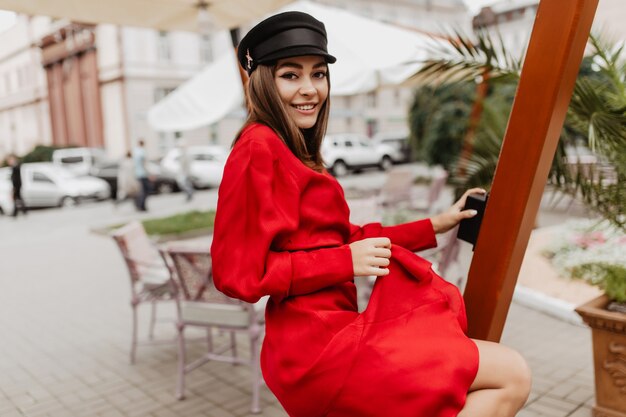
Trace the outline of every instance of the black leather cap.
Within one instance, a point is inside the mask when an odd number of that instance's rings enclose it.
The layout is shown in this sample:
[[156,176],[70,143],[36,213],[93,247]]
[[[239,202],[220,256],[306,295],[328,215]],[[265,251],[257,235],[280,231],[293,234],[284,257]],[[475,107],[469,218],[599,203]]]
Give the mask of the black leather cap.
[[242,66],[250,75],[259,64],[269,65],[279,59],[297,56],[310,55],[316,55],[323,56],[328,63],[334,63],[337,59],[327,52],[327,37],[324,24],[306,13],[292,11],[278,14],[265,19],[252,28],[241,41],[238,48],[238,60]]

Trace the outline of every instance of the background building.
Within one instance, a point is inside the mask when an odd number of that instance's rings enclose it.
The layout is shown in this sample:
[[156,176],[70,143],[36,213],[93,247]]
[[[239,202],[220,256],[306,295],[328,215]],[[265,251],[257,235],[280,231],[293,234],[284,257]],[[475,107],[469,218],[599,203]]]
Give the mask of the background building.
[[[359,15],[429,34],[448,33],[452,27],[469,32],[471,28],[471,16],[463,0],[400,0],[391,2],[378,0],[319,0],[316,2],[330,6],[341,8]],[[407,131],[407,118],[408,108],[413,95],[411,87],[402,86],[385,88],[365,94],[333,98],[329,132],[353,132],[364,133],[370,136],[379,132]],[[390,45],[390,47],[402,47],[402,45]]]
[[[527,48],[539,2],[539,0],[502,0],[482,9],[473,19],[472,25],[474,29],[484,28],[493,36],[501,36],[504,44],[514,57],[520,57]],[[615,41],[624,41],[626,37],[626,28],[623,23],[626,19],[626,2],[622,0],[600,0],[594,20],[592,33],[600,33]]]
[[[149,107],[196,73],[213,59],[214,55],[230,47],[228,39],[216,39],[190,32],[163,32],[147,29],[109,25],[86,25],[39,16],[31,17],[19,15],[14,26],[0,35],[0,159],[10,152],[23,154],[31,150],[36,144],[104,147],[111,156],[120,156],[140,138],[146,138],[149,154],[154,157],[159,156],[173,144],[174,133],[166,134],[153,131],[147,125],[145,114]],[[214,131],[208,127],[200,131],[194,132],[194,136],[209,141],[215,136]]]
[[[191,131],[163,133],[152,130],[146,120],[147,109],[197,72],[216,56],[232,51],[231,39],[188,32],[160,32],[155,30],[111,25],[86,25],[39,16],[31,17],[20,15],[15,25],[0,35],[0,159],[10,152],[25,154],[37,144],[104,147],[111,157],[119,157],[140,138],[146,139],[149,157],[157,158],[173,145],[175,136],[183,135],[192,143],[216,143],[229,144],[245,116],[243,108],[230,114],[219,123]],[[422,31],[436,31],[448,26],[470,27],[470,18],[462,0],[406,0],[394,2],[367,0],[337,0],[320,2],[366,16]],[[405,129],[407,105],[411,98],[411,89],[399,87],[348,97],[335,97],[329,130],[333,132],[350,131],[372,134],[378,131]]]
[[[160,157],[173,145],[175,137],[182,135],[191,143],[217,143],[229,145],[245,116],[243,108],[233,112],[216,124],[185,132],[156,132],[148,126],[146,114],[150,107],[223,53],[232,53],[232,43],[227,35],[203,35],[192,32],[162,32],[155,30],[104,24],[88,25],[38,16],[32,17],[19,15],[15,25],[0,35],[0,160],[11,152],[23,155],[38,144],[90,146],[103,147],[111,157],[119,157],[141,138],[145,138],[150,158]],[[521,53],[528,41],[539,0],[505,0],[484,8],[473,20],[462,0],[400,0],[392,2],[377,0],[318,0],[317,2],[422,32],[442,33],[453,27],[467,33],[478,26],[499,32],[512,53]],[[334,97],[329,132],[358,132],[372,135],[378,132],[405,130],[408,106],[412,97],[412,88],[401,86],[345,97]],[[626,19],[626,7],[622,0],[601,0],[594,30],[602,30],[616,39],[626,39],[626,30],[621,23]]]

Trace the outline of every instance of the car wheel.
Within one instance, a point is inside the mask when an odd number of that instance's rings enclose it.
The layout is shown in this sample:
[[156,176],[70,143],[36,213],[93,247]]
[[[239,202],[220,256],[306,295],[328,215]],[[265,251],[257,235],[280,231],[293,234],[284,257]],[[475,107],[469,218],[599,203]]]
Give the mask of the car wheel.
[[381,159],[379,166],[382,171],[386,171],[390,169],[392,167],[393,163],[390,157],[386,155]]
[[66,196],[61,199],[59,206],[62,207],[74,207],[78,205],[80,201],[76,198],[68,196]]
[[333,172],[336,177],[342,177],[348,174],[348,168],[347,166],[343,161],[339,160],[333,164],[332,169]]

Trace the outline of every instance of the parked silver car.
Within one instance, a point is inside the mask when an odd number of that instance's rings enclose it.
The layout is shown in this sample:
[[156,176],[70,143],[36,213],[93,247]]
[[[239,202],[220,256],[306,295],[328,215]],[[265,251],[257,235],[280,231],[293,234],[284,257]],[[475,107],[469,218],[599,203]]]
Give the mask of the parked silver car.
[[[102,179],[91,177],[78,177],[68,170],[51,163],[28,163],[22,165],[22,197],[27,207],[46,207],[74,205],[84,200],[91,199],[103,200],[109,197],[110,193],[109,185]],[[10,168],[2,168],[0,172],[0,190],[8,189],[12,190],[10,178]]]

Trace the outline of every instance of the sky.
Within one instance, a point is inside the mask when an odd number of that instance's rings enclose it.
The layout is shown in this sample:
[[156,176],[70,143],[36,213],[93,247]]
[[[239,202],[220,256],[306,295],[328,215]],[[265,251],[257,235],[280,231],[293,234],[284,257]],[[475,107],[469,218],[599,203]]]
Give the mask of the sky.
[[[2,32],[11,26],[14,22],[15,18],[15,14],[11,12],[0,10],[0,32]],[[494,3],[497,0],[464,0],[467,5],[474,14],[481,10],[479,9],[483,6]]]

